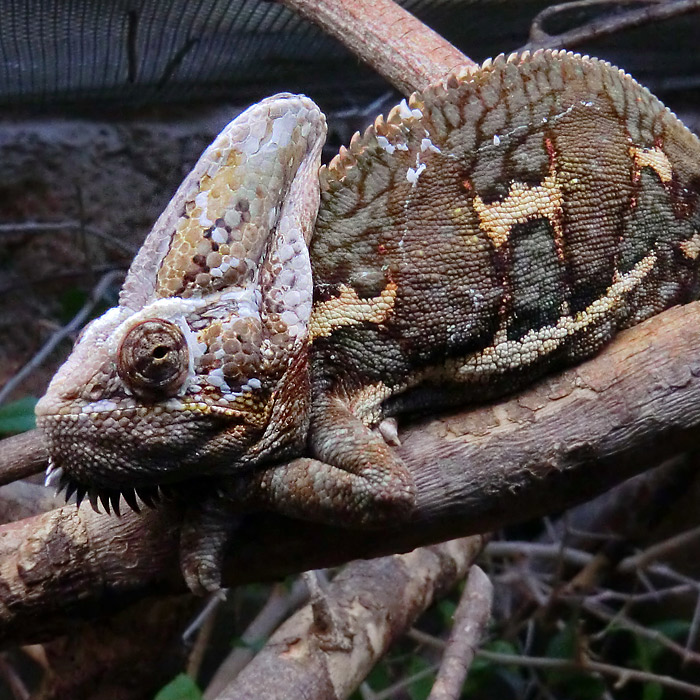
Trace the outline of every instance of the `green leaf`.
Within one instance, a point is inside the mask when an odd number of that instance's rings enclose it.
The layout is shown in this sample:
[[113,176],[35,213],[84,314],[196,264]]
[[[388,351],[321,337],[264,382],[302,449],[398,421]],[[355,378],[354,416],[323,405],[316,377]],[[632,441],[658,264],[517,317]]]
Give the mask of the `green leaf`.
[[181,674],[177,676],[156,695],[155,700],[202,700],[202,693],[192,678],[186,674]]
[[[559,689],[568,700],[597,700],[602,697],[605,690],[605,683],[600,679],[595,677],[584,669],[551,669],[543,671],[543,675],[547,679],[548,687]],[[571,622],[567,626],[552,637],[547,646],[546,656],[550,658],[557,658],[567,660],[573,660],[577,651],[579,631],[575,622]]]
[[667,637],[676,641],[684,639],[687,634],[689,633],[691,625],[690,620],[682,619],[668,619],[648,626],[652,629],[662,633]]
[[86,292],[76,287],[66,289],[60,296],[59,299],[61,315],[61,319],[66,322],[73,318],[78,311],[83,307],[89,297]]
[[555,634],[549,641],[547,645],[545,656],[552,658],[569,659],[573,658],[576,648],[576,628],[571,624],[566,624],[568,625]]
[[415,677],[413,681],[407,686],[408,696],[413,700],[425,700],[429,695],[435,680],[435,670],[430,668],[428,661],[419,656],[415,656],[410,659],[408,666],[407,677]]
[[442,599],[437,604],[437,608],[443,624],[447,625],[451,628],[457,605],[452,599]]
[[35,428],[35,421],[34,408],[38,399],[31,397],[25,397],[18,400],[0,407],[0,434],[12,434],[21,433]]
[[658,683],[644,683],[643,689],[642,700],[661,700],[663,693],[663,687]]

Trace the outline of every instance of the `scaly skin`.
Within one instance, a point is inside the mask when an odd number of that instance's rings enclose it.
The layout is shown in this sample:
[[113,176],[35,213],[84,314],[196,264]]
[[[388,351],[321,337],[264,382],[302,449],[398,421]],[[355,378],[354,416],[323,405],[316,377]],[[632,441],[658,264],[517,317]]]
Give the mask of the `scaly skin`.
[[155,487],[210,476],[224,495],[195,506],[183,537],[184,572],[193,589],[217,587],[222,549],[230,529],[231,512],[268,507],[302,518],[353,526],[374,526],[409,515],[416,496],[412,477],[387,442],[393,416],[490,398],[507,392],[552,369],[594,354],[620,329],[697,296],[700,237],[700,142],[660,102],[625,74],[603,62],[557,51],[489,60],[480,70],[457,75],[412,97],[351,142],[320,175],[321,202],[311,247],[307,249],[318,207],[318,160],[325,133],[324,117],[306,97],[281,96],[264,101],[237,118],[210,147],[156,225],[130,269],[118,307],[91,324],[37,408],[39,423],[47,435],[55,477],[90,495],[134,502],[134,489],[150,498]]

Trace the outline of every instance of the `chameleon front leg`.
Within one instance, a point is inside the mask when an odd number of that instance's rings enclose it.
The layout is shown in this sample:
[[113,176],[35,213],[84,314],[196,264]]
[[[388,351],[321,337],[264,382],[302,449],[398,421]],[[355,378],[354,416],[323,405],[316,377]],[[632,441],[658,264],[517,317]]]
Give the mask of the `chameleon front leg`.
[[371,528],[406,518],[415,504],[415,487],[412,476],[402,461],[376,431],[372,431],[359,420],[340,398],[328,397],[316,402],[314,406],[309,448],[314,457],[297,458],[288,463],[255,470],[226,479],[217,493],[191,511],[183,529],[181,558],[183,573],[191,590],[202,592],[219,590],[223,554],[229,542],[235,541],[236,512],[269,509],[292,517],[335,525]]
[[237,482],[236,489],[245,489],[246,499],[253,499],[261,505],[290,516],[337,525],[375,527],[394,520],[407,517],[415,503],[415,486],[411,475],[402,461],[379,435],[364,425],[339,397],[326,397],[315,402],[310,433],[310,453],[315,456],[295,459],[290,463],[268,468],[255,475],[245,485]]

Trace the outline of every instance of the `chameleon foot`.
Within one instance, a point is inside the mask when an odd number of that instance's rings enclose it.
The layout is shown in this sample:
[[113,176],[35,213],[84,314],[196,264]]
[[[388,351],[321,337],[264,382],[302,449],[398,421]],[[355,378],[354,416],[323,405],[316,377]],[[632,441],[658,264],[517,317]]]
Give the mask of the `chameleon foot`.
[[188,587],[195,595],[204,596],[209,594],[222,592],[222,569],[226,547],[239,523],[240,519],[223,510],[220,499],[208,501],[199,508],[190,510],[184,522],[181,533],[180,562],[182,573]]

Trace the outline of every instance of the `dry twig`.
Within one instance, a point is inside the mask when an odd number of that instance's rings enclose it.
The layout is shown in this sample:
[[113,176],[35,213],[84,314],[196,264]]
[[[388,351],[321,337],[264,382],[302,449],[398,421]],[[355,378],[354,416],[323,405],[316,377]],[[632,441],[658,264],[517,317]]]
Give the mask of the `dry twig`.
[[478,566],[473,566],[470,570],[460,601],[454,616],[453,628],[444,650],[439,672],[430,694],[428,700],[455,700],[459,698],[464,681],[490,617],[493,594],[493,586],[486,575]]
[[547,657],[536,657],[512,655],[484,650],[478,650],[477,656],[503,665],[514,666],[522,666],[539,669],[575,671],[585,671],[606,676],[610,676],[616,679],[616,687],[621,687],[629,681],[635,681],[645,683],[657,683],[663,686],[686,693],[694,697],[700,697],[700,687],[668,676],[613,665],[599,662],[583,657],[579,661]]
[[573,48],[589,40],[617,33],[623,30],[661,21],[688,13],[700,11],[700,0],[674,0],[670,2],[662,2],[651,0],[648,7],[627,10],[614,16],[607,16],[587,23],[581,26],[558,35],[549,35],[541,26],[555,15],[581,7],[589,7],[597,5],[614,6],[612,0],[580,0],[576,2],[568,2],[550,6],[541,11],[532,22],[530,40],[521,50],[534,50],[542,48]]

